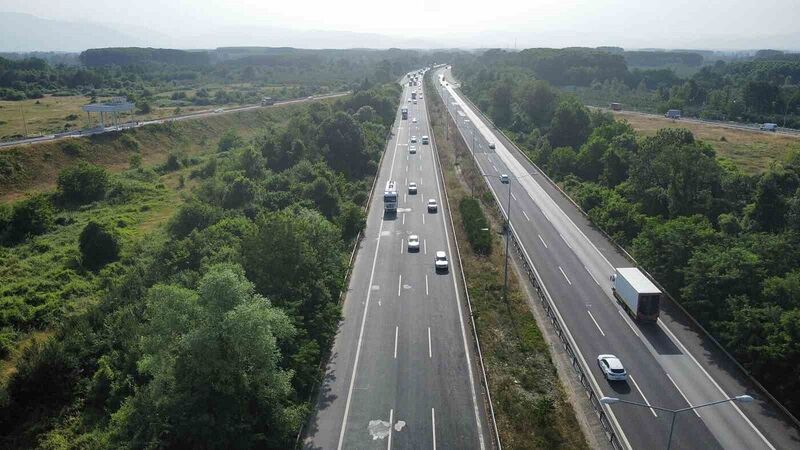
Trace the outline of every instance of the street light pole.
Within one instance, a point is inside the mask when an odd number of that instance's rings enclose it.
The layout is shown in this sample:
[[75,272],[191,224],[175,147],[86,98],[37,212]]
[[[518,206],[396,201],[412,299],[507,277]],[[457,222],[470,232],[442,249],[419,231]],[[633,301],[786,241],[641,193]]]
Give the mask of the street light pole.
[[504,283],[503,298],[507,303],[508,281],[508,272],[509,250],[510,235],[511,231],[511,226],[510,222],[511,218],[510,214],[511,212],[510,208],[511,202],[511,183],[509,179],[508,186],[508,194],[506,214],[506,234],[505,251],[504,274]]
[[600,399],[600,403],[604,404],[625,403],[640,407],[672,413],[672,417],[668,441],[666,449],[671,450],[671,445],[672,437],[674,433],[675,420],[678,413],[695,410],[701,408],[718,404],[731,402],[748,403],[752,402],[754,400],[752,396],[746,395],[738,395],[738,396],[698,405],[679,409],[670,409],[632,401],[625,400],[613,397],[609,397],[605,396]]

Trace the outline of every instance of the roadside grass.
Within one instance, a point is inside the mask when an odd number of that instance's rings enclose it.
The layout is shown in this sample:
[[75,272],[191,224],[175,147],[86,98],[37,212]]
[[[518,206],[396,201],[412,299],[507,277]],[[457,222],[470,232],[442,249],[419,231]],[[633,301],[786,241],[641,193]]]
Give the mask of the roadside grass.
[[130,156],[140,153],[144,166],[162,163],[171,152],[188,157],[207,151],[214,151],[220,135],[228,130],[233,130],[246,140],[254,136],[257,130],[261,130],[270,123],[278,123],[303,105],[288,104],[274,108],[258,109],[229,114],[214,115],[200,119],[191,119],[160,125],[151,125],[139,128],[82,138],[74,138],[31,145],[26,145],[0,149],[0,204],[18,199],[28,193],[43,192],[53,189],[58,172],[64,168],[83,160],[102,166],[115,173],[127,169]]
[[440,99],[433,92],[433,86],[427,84],[431,124],[439,152],[451,206],[459,205],[462,199],[472,196],[479,198],[490,221],[494,250],[487,256],[480,256],[474,252],[467,239],[463,220],[458,207],[451,208],[464,271],[486,368],[489,387],[493,399],[499,434],[503,447],[510,449],[584,449],[588,447],[555,368],[548,346],[536,324],[514,272],[509,270],[508,302],[502,301],[504,250],[502,237],[497,233],[502,228],[502,219],[491,205],[492,199],[464,143],[456,134],[454,124],[450,124],[451,135],[446,139],[445,120],[449,120]]
[[676,121],[660,117],[654,117],[622,112],[614,112],[615,118],[627,120],[640,135],[651,136],[655,134],[657,130],[664,128],[685,128],[690,130],[696,138],[710,144],[716,151],[718,157],[730,160],[747,174],[758,174],[766,171],[773,162],[782,160],[793,150],[800,150],[800,136],[790,136],[778,134],[766,133],[727,128],[718,125],[681,121]]

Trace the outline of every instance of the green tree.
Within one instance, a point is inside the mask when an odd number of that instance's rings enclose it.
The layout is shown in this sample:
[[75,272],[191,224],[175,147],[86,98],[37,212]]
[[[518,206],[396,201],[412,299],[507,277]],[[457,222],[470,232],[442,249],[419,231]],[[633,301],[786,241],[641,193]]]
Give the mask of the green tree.
[[546,81],[540,80],[527,80],[520,85],[518,96],[518,102],[521,109],[527,117],[531,124],[537,127],[543,127],[550,124],[556,105],[557,95]]
[[493,120],[497,125],[502,127],[511,124],[513,114],[512,105],[512,84],[510,80],[504,78],[495,85],[489,93],[491,100],[489,112]]
[[227,130],[220,138],[218,144],[218,152],[225,152],[240,146],[244,143],[241,137],[238,136],[234,130]]
[[102,199],[105,195],[108,185],[108,174],[104,168],[82,161],[76,165],[62,170],[58,175],[57,184],[61,199],[69,203],[82,204]]
[[14,241],[20,241],[30,237],[42,234],[50,230],[54,225],[54,212],[53,207],[49,199],[44,194],[37,194],[25,200],[19,201],[13,207],[8,222],[9,236]]
[[558,178],[574,173],[577,163],[577,154],[573,148],[567,146],[555,148],[549,158],[547,166],[549,167],[551,176]]
[[79,247],[82,258],[82,264],[86,267],[93,270],[99,269],[105,265],[118,259],[121,245],[119,237],[113,228],[102,225],[94,221],[90,221],[83,229],[79,237]]
[[559,147],[568,146],[574,149],[579,148],[586,140],[591,132],[591,120],[587,109],[575,99],[565,99],[560,102],[556,108],[551,122],[549,134],[549,140],[553,147]]
[[329,166],[336,171],[340,172],[351,178],[357,178],[365,175],[368,159],[365,136],[359,124],[349,114],[339,111],[331,118],[326,119],[320,126],[319,139],[320,148],[328,148],[325,156]]

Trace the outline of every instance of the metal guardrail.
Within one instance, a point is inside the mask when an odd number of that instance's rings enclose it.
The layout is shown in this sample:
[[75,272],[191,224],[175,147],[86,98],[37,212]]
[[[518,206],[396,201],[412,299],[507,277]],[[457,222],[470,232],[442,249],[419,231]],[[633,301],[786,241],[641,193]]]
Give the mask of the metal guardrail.
[[[605,238],[633,264],[642,271],[701,332],[728,358],[767,399],[782,412],[786,415],[788,419],[800,429],[800,421],[758,381],[752,375],[742,364],[738,362],[706,328],[702,325],[643,267],[639,263],[626,249],[615,240],[602,228],[591,222],[594,228],[598,230]],[[555,182],[531,160],[529,156],[518,147],[515,142],[508,137],[503,130],[494,125],[492,121],[465,96],[464,98],[483,119],[487,123],[491,125],[493,129],[501,134],[505,140],[537,170],[543,175],[551,185],[555,188],[586,218],[590,220],[588,214]]]
[[[556,311],[553,300],[540,282],[540,277],[527,253],[519,242],[519,238],[512,222],[511,227],[511,236],[513,244],[524,270],[536,293],[539,300],[565,351],[569,357],[571,365],[577,376],[578,380],[583,387],[612,448],[621,450],[625,448],[607,414],[599,400],[598,394],[593,388],[586,373],[590,368],[583,367],[575,350],[577,346],[573,341],[571,335],[565,331],[567,328],[562,319]],[[499,214],[504,217],[505,213],[502,207],[502,203],[492,187],[487,183],[495,200],[495,206]],[[470,152],[476,165],[479,161],[459,130],[459,134]],[[457,129],[456,120],[450,112],[450,116]],[[482,113],[472,105],[474,110],[482,115]]]
[[[453,239],[456,250],[456,255],[459,265],[463,287],[467,304],[475,347],[480,365],[482,377],[482,382],[490,411],[491,423],[495,435],[496,443],[498,450],[502,450],[502,446],[497,425],[486,371],[474,317],[472,305],[468,287],[466,283],[466,277],[463,270],[463,264],[459,247],[452,215],[452,209],[450,204],[446,186],[445,177],[439,156],[432,124],[431,125],[431,145],[435,153],[440,175],[442,179],[442,183],[447,210],[451,228],[454,234]],[[427,71],[423,80],[423,89],[425,84],[425,80],[430,80],[430,74],[433,71]],[[429,121],[431,116],[428,112],[427,102],[423,102]]]

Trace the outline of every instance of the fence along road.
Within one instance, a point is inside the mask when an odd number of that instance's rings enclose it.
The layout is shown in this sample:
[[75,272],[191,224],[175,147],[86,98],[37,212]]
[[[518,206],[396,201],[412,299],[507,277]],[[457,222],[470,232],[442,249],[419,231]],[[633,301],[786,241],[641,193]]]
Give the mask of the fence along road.
[[[542,288],[551,299],[557,316],[563,321],[567,338],[575,343],[574,353],[596,396],[607,395],[672,408],[684,407],[743,393],[731,390],[727,379],[719,381],[696,358],[707,358],[706,351],[695,348],[691,353],[676,335],[679,331],[666,313],[658,325],[640,325],[629,319],[613,299],[607,279],[614,266],[627,266],[631,264],[607,241],[578,226],[554,197],[546,176],[533,167],[523,165],[502,139],[493,132],[465,99],[447,83],[440,92],[481,170],[490,175],[509,174],[512,185],[512,229],[523,253],[540,276]],[[789,448],[797,445],[796,430],[783,422],[770,424],[763,404],[743,406],[729,404],[678,416],[673,444],[678,448]],[[622,406],[598,406],[607,415],[621,446],[637,448],[659,447],[666,443],[670,417],[656,411]],[[608,383],[603,379],[594,358],[601,353],[613,353],[621,357],[631,375],[629,383]],[[489,185],[505,203],[506,187],[494,178],[488,178]],[[757,396],[746,384],[738,387]],[[757,417],[760,427],[756,426],[750,417]],[[487,148],[490,141],[495,143],[496,149]],[[770,431],[768,438],[761,429]]]
[[[405,100],[410,97],[410,88],[404,87],[402,102],[409,110],[408,120],[401,120],[399,111],[375,187],[378,191],[372,200],[361,246],[356,257],[343,309],[344,320],[340,326],[317,402],[317,409],[306,430],[303,446],[307,448],[459,448],[482,449],[492,447],[491,431],[487,425],[481,384],[465,311],[460,268],[454,251],[447,207],[432,145],[422,145],[421,136],[431,134],[423,99],[416,104]],[[397,215],[384,216],[382,190],[390,179],[397,182],[399,202]],[[434,253],[439,250],[446,251],[450,262],[450,272],[436,274],[433,264]],[[408,236],[419,235],[419,252],[408,252]],[[437,213],[427,213],[426,202],[432,198],[439,202]],[[418,194],[408,194],[406,185],[411,182],[417,182]],[[409,152],[409,145],[417,145],[416,155]],[[410,136],[417,136],[417,144],[410,143]]]

